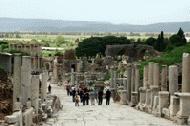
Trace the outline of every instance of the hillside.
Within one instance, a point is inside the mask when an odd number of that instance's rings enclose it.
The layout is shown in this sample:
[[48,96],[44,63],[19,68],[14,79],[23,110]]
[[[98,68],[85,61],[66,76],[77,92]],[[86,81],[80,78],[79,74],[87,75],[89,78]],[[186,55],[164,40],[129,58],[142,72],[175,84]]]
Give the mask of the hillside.
[[106,22],[102,22],[84,21],[70,21],[58,20],[38,19],[25,19],[7,18],[0,18],[0,32],[17,32],[15,31],[24,32],[159,32],[162,30],[166,32],[176,32],[179,28],[180,26],[186,32],[190,32],[190,22],[179,22],[161,23],[145,25],[140,25],[120,24],[117,25]]

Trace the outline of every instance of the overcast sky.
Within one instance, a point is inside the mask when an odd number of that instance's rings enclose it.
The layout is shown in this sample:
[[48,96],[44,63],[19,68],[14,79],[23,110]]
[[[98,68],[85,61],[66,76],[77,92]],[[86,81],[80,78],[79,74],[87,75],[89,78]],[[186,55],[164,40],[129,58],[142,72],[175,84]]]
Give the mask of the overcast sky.
[[85,21],[104,21],[119,24],[119,23],[140,24],[147,24],[159,22],[190,21],[190,0],[0,0],[0,17],[28,18],[47,19],[53,19]]

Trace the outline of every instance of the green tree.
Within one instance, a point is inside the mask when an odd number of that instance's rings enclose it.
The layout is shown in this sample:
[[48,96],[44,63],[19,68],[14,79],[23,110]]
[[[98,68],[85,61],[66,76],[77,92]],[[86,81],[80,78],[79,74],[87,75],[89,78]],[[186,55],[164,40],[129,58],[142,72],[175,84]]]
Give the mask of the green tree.
[[145,42],[146,44],[150,46],[154,46],[154,45],[156,41],[156,39],[152,37],[148,38]]
[[169,39],[170,43],[175,46],[181,46],[187,43],[187,41],[185,37],[185,35],[182,29],[180,28],[177,34],[172,35]]
[[162,30],[160,34],[159,34],[157,39],[154,45],[154,48],[159,51],[161,51],[161,52],[165,50],[166,46],[166,45],[164,41],[164,33]]
[[124,44],[127,44],[131,42],[125,37],[120,37],[110,36],[106,36],[104,37],[92,37],[85,39],[81,42],[79,42],[78,47],[76,49],[76,53],[77,57],[90,56],[90,57],[95,56],[97,55],[95,54],[105,55],[106,45]]

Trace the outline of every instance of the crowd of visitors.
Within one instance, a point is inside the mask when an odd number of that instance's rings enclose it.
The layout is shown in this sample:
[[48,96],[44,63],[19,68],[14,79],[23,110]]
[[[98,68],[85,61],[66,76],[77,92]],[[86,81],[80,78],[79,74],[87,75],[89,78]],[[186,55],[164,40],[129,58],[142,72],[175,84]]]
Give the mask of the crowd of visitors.
[[79,102],[80,103],[84,105],[89,105],[89,100],[91,105],[95,105],[96,101],[98,105],[102,105],[104,97],[105,96],[106,101],[106,105],[109,105],[110,104],[111,92],[109,89],[107,89],[105,95],[104,94],[103,90],[97,90],[99,91],[91,89],[90,90],[86,88],[82,89],[78,89],[78,91],[76,88],[67,86],[66,88],[67,92],[68,97],[69,96],[72,96],[72,101],[75,102],[75,106],[79,106]]

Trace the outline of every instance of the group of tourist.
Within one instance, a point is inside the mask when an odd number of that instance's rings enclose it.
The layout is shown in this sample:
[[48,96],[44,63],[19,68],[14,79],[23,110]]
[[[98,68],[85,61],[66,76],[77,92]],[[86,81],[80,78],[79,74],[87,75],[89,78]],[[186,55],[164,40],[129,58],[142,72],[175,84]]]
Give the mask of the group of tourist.
[[[89,99],[91,104],[91,105],[95,105],[95,101],[99,104],[97,105],[102,105],[104,96],[104,94],[103,90],[101,90],[97,91],[92,89],[88,90],[87,88],[81,89],[76,90],[74,87],[72,88],[68,86],[67,88],[66,86],[67,94],[68,96],[72,96],[72,101],[75,102],[75,106],[79,106],[80,101],[83,105],[89,105]],[[109,89],[107,89],[105,95],[106,101],[106,105],[109,105],[110,104],[111,92]]]

